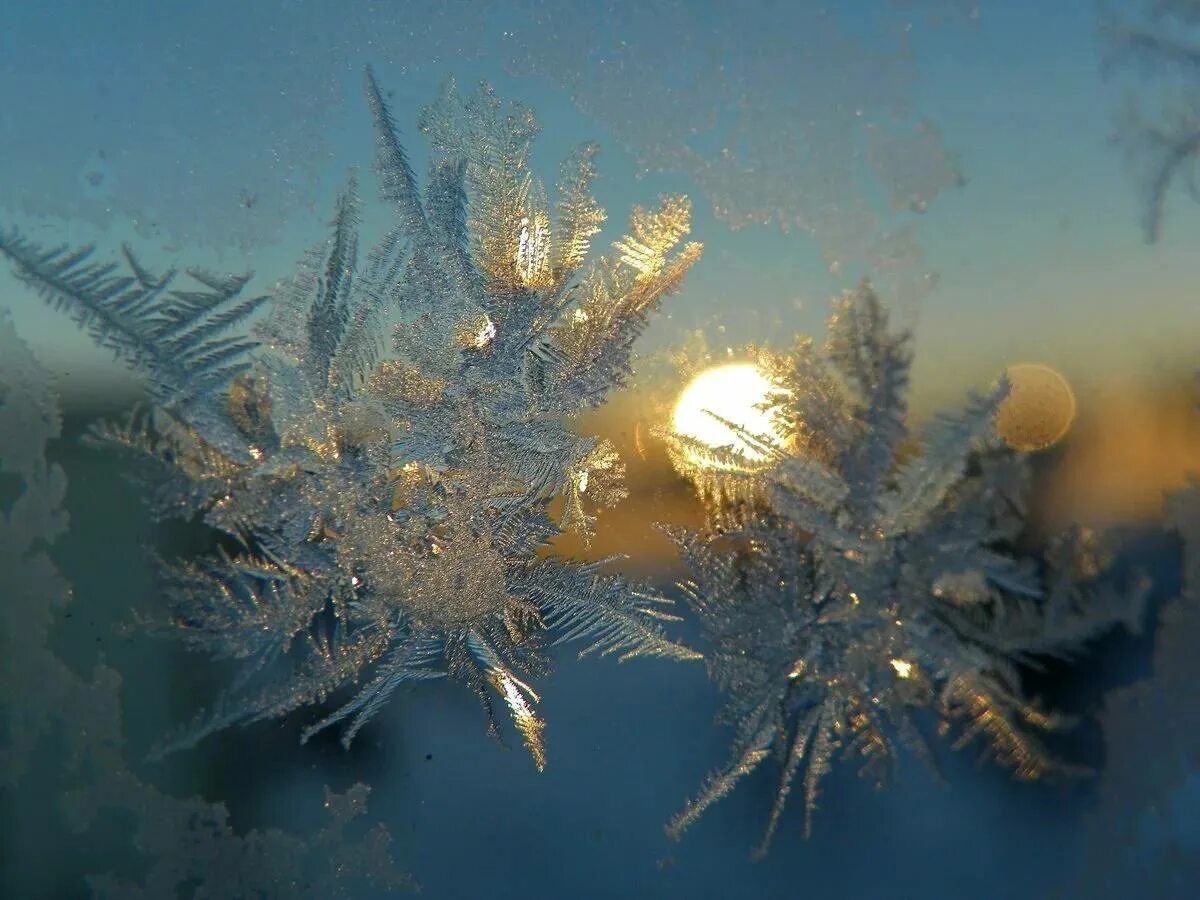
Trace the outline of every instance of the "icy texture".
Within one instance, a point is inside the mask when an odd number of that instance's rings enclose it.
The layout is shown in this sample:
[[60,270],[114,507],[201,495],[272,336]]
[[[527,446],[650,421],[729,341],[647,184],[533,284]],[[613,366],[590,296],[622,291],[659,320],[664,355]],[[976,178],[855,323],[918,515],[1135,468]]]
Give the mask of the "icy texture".
[[991,423],[1007,385],[970,399],[962,413],[933,420],[915,443],[907,430],[908,335],[889,332],[887,313],[869,285],[836,300],[823,353],[801,338],[788,355],[762,354],[759,363],[779,387],[771,398],[779,438],[757,436],[765,463],[757,464],[728,451],[711,451],[720,467],[696,466],[698,447],[682,447],[712,512],[709,533],[674,532],[692,578],[683,586],[710,640],[709,667],[728,699],[724,717],[737,727],[732,755],[667,829],[676,837],[771,754],[783,767],[760,852],[768,848],[794,782],[802,787],[809,832],[821,782],[839,753],[860,758],[866,774],[883,781],[901,743],[932,762],[917,714],[922,708],[963,726],[956,748],[982,735],[999,761],[1025,780],[1068,769],[1041,747],[1035,732],[1063,724],[1023,695],[1018,665],[1042,656],[1069,652],[1116,622],[1139,626],[1145,585],[1122,591],[1099,582],[1105,566],[1095,535],[1080,530],[1055,542],[1042,562],[1018,553],[1028,475],[1022,458],[996,448]]
[[[123,247],[124,270],[115,263],[93,261],[94,246],[71,248],[61,244],[47,249],[34,246],[15,229],[0,229],[0,254],[14,262],[14,275],[56,308],[69,313],[97,343],[112,350],[115,356],[146,377],[156,402],[207,432],[221,432],[226,418],[220,407],[220,388],[250,367],[246,355],[258,342],[229,332],[265,302],[266,296],[241,297],[250,275],[220,276],[192,268],[187,273],[193,284],[177,287],[175,270],[153,275],[140,264],[128,247]],[[235,439],[227,427],[221,437],[225,444]]]
[[146,859],[141,883],[105,874],[88,878],[93,896],[123,898],[178,896],[237,897],[352,896],[366,883],[385,890],[410,889],[414,882],[393,868],[388,832],[379,824],[357,838],[346,838],[345,827],[364,812],[368,788],[358,784],[343,794],[325,793],[331,823],[309,838],[274,830],[233,833],[224,806],[198,798],[178,799],[141,780],[125,759],[119,674],[102,662],[83,678],[51,649],[53,623],[71,604],[71,589],[53,563],[48,551],[68,525],[63,503],[67,483],[62,469],[45,461],[45,444],[59,434],[60,418],[49,378],[17,336],[6,315],[0,310],[0,478],[17,480],[18,488],[11,506],[0,506],[0,566],[5,582],[0,618],[0,787],[14,787],[29,777],[42,778],[49,759],[62,763],[54,773],[54,791],[61,799],[61,812],[72,829],[83,834],[115,811],[133,822],[134,849]]
[[1161,234],[1170,195],[1186,190],[1193,198],[1200,197],[1200,3],[1195,0],[1143,0],[1141,14],[1130,19],[1116,18],[1103,25],[1108,44],[1108,68],[1155,75],[1152,91],[1143,90],[1127,101],[1119,116],[1117,139],[1140,183],[1144,198],[1143,228],[1147,241],[1155,242]]
[[[530,111],[501,103],[486,86],[464,97],[451,82],[420,120],[433,149],[428,184],[420,193],[383,96],[369,71],[366,95],[376,127],[381,196],[395,211],[395,227],[359,266],[358,201],[353,180],[338,202],[329,240],[305,256],[294,278],[275,292],[256,331],[262,347],[227,331],[260,301],[237,298],[244,280],[198,275],[205,292],[171,292],[127,255],[133,275],[125,278],[67,251],[42,252],[10,232],[0,243],[19,276],[81,321],[152,381],[157,404],[98,435],[145,462],[153,509],[162,516],[198,516],[229,539],[221,554],[167,569],[175,630],[193,645],[242,664],[234,686],[171,746],[185,746],[222,727],[285,714],[356,683],[357,691],[304,735],[341,722],[346,744],[402,683],[450,674],[475,690],[490,713],[493,693],[503,699],[539,768],[545,761],[533,689],[522,679],[543,670],[542,632],[587,642],[584,652],[693,658],[695,654],[665,639],[657,621],[669,618],[659,601],[588,565],[548,558],[540,551],[562,527],[588,529],[590,507],[620,498],[622,468],[613,446],[573,434],[570,420],[627,377],[632,343],[663,296],[677,286],[701,247],[680,242],[690,227],[687,198],[667,197],[656,210],[633,209],[629,231],[610,255],[583,265],[604,215],[589,195],[595,147],[583,145],[562,164],[553,222],[543,188],[529,171],[529,147],[538,128]],[[387,319],[398,315],[391,353],[382,352]],[[554,500],[562,504],[559,522],[549,515]]]
[[[960,164],[944,147],[937,129],[914,112],[911,99],[918,66],[907,40],[917,13],[932,13],[945,2],[874,3],[850,16],[830,4],[760,0],[731,4],[659,0],[630,3],[571,4],[550,0],[524,0],[535,21],[514,28],[513,72],[547,77],[567,91],[575,104],[610,130],[648,172],[679,173],[695,183],[717,218],[734,228],[766,224],[812,236],[832,271],[852,276],[867,272],[909,310],[935,285],[920,251],[901,261],[894,253],[896,239],[914,242],[909,212],[924,212],[942,193],[964,183]],[[882,190],[893,200],[893,210],[882,208],[875,197]]]
[[1182,549],[1182,592],[1159,614],[1151,676],[1107,695],[1101,715],[1105,730],[1105,767],[1099,782],[1095,807],[1088,816],[1086,866],[1080,882],[1070,887],[1072,895],[1095,897],[1190,897],[1200,871],[1196,822],[1197,763],[1200,759],[1200,704],[1196,704],[1197,644],[1200,640],[1200,485],[1194,485],[1168,498],[1168,526],[1179,538]]
[[[0,609],[0,641],[0,695],[5,698],[6,729],[0,731],[0,772],[6,780],[23,778],[31,753],[53,725],[61,707],[56,693],[74,685],[68,668],[45,647],[55,610],[70,602],[70,588],[58,573],[46,550],[67,530],[68,521],[62,506],[67,479],[59,467],[48,465],[44,457],[45,443],[60,433],[61,421],[49,379],[17,336],[6,311],[0,309],[0,472],[7,480],[18,479],[19,491],[8,508],[0,507],[0,565],[5,573],[6,584]],[[25,707],[20,727],[15,727],[14,702]]]
[[[168,10],[149,9],[139,0],[114,0],[104,6],[64,16],[61,8],[45,5],[0,7],[0,142],[6,146],[6,188],[0,203],[7,211],[111,224],[114,218],[130,222],[143,240],[196,246],[203,242],[244,248],[271,240],[281,225],[310,209],[326,152],[326,126],[343,93],[334,73],[354,55],[346,44],[353,27],[367,30],[343,3],[344,16],[321,15],[315,28],[309,3],[301,16],[290,2],[241,3],[217,0],[201,8],[179,3]],[[65,111],[77,112],[70,141],[61,139]]]

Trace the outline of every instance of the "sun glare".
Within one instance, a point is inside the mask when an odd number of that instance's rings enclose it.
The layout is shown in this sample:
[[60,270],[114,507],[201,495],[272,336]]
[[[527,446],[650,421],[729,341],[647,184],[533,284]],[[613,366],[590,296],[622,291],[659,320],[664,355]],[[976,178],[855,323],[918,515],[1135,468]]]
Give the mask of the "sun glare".
[[742,454],[748,462],[759,462],[765,459],[765,454],[744,437],[737,429],[772,439],[776,438],[770,412],[759,408],[766,400],[772,384],[752,363],[721,365],[698,374],[681,394],[675,406],[672,419],[673,432],[714,448],[730,448]]

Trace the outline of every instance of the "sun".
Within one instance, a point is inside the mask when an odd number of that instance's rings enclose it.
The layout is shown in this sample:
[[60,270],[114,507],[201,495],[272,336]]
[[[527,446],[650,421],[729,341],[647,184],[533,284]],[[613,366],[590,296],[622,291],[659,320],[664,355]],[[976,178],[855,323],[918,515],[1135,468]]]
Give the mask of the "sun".
[[756,366],[750,363],[735,363],[707,369],[695,377],[680,394],[672,414],[672,431],[712,448],[729,448],[739,453],[750,463],[763,462],[767,455],[738,430],[773,441],[778,439],[770,411],[763,408],[773,387],[771,383]]

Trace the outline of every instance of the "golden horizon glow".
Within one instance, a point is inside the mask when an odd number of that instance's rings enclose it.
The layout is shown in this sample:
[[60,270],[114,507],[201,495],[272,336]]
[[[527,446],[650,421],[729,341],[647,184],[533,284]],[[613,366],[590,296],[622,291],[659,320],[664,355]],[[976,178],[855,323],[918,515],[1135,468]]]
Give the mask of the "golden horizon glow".
[[768,455],[738,430],[774,442],[779,442],[770,411],[758,407],[766,402],[773,385],[753,363],[733,363],[710,368],[697,375],[680,394],[672,415],[672,431],[712,448],[727,448],[739,453],[750,463],[764,462]]

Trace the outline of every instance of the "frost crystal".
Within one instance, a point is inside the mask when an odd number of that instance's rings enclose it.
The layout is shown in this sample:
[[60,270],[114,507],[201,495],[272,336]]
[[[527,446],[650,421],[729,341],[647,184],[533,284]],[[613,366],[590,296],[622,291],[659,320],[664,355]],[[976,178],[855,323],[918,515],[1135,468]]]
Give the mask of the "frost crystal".
[[[917,75],[914,56],[907,45],[915,11],[876,3],[869,19],[845,16],[823,3],[752,0],[736,4],[708,4],[702,17],[695,16],[695,4],[673,0],[641,0],[637,3],[596,4],[522,0],[530,21],[514,23],[512,72],[552,80],[590,119],[601,122],[645,170],[685,176],[710,203],[714,217],[734,228],[772,224],[811,235],[832,272],[864,271],[896,291],[898,303],[912,303],[927,295],[935,280],[917,242],[917,233],[896,210],[924,211],[941,195],[964,182],[960,166],[932,124],[914,119],[912,91]],[[949,3],[923,0],[915,5],[928,14]],[[877,202],[883,191],[900,203],[890,211]],[[821,90],[796,90],[796,85],[820,83]],[[670,35],[671,52],[663,53],[663,41]]]
[[[665,639],[656,620],[668,619],[658,601],[589,566],[546,557],[541,548],[563,528],[588,528],[590,507],[620,497],[622,468],[613,446],[572,434],[570,420],[626,378],[632,344],[652,311],[700,255],[699,244],[679,244],[690,228],[687,198],[667,197],[656,210],[633,209],[629,233],[608,256],[583,265],[605,215],[589,194],[595,147],[582,146],[562,165],[553,220],[542,186],[529,172],[529,151],[537,126],[529,110],[502,104],[487,87],[463,97],[451,82],[420,121],[433,149],[428,185],[420,192],[383,96],[369,71],[366,94],[375,123],[382,198],[394,208],[396,225],[358,265],[358,201],[353,180],[338,202],[329,240],[306,256],[294,277],[270,298],[239,299],[246,280],[191,273],[204,290],[173,289],[126,254],[131,275],[88,260],[88,251],[39,250],[11,231],[0,240],[19,277],[74,316],[154,383],[156,404],[99,437],[130,450],[152,468],[153,506],[161,515],[199,516],[229,539],[217,555],[168,569],[177,629],[190,644],[244,664],[233,688],[172,746],[188,745],[220,727],[281,715],[357,683],[353,696],[304,735],[343,722],[345,744],[404,682],[451,675],[473,687],[490,713],[492,692],[502,697],[539,768],[545,762],[535,692],[523,679],[544,669],[538,641],[544,630],[588,642],[585,652],[694,658],[695,654]],[[260,346],[229,329],[265,301],[268,312],[256,328]],[[392,313],[398,316],[391,353],[383,353],[381,336]]]
[[[343,794],[325,793],[330,822],[307,838],[274,829],[235,834],[224,806],[198,797],[179,799],[140,779],[126,760],[120,675],[101,661],[87,678],[52,650],[54,624],[71,602],[71,588],[54,565],[48,549],[67,529],[65,473],[45,460],[45,443],[59,435],[61,422],[51,382],[0,309],[0,483],[16,483],[15,499],[0,498],[0,568],[5,574],[4,600],[0,609],[0,789],[49,780],[66,824],[79,834],[111,825],[114,812],[131,825],[132,846],[145,861],[139,882],[112,875],[89,875],[90,896],[124,898],[183,896],[275,898],[303,894],[330,898],[356,896],[368,885],[388,892],[416,887],[413,881],[394,867],[388,832],[381,824],[348,836],[364,810],[369,788],[358,783]],[[40,828],[53,814],[38,807]],[[22,875],[19,865],[5,875]]]
[[908,334],[890,334],[886,311],[869,285],[837,300],[823,354],[801,339],[787,355],[762,354],[759,364],[778,388],[769,397],[778,436],[743,434],[762,463],[730,450],[711,450],[695,474],[713,511],[708,533],[674,532],[693,579],[683,587],[711,642],[710,671],[727,696],[726,717],[737,726],[732,756],[667,828],[676,837],[772,753],[783,767],[760,852],[766,852],[796,778],[803,785],[808,833],[821,784],[838,751],[861,758],[866,772],[882,782],[901,743],[933,762],[914,712],[927,708],[943,718],[942,732],[956,719],[966,724],[955,747],[983,734],[997,758],[1026,780],[1069,768],[1053,759],[1031,732],[1060,726],[1060,717],[1042,711],[1022,694],[1019,665],[1036,657],[1067,652],[1117,621],[1137,627],[1145,586],[1125,592],[1098,583],[1104,567],[1094,535],[1082,530],[1054,543],[1043,563],[1018,554],[1028,473],[1022,458],[995,447],[992,422],[1007,385],[970,400],[963,413],[931,422],[918,444],[907,433]]

